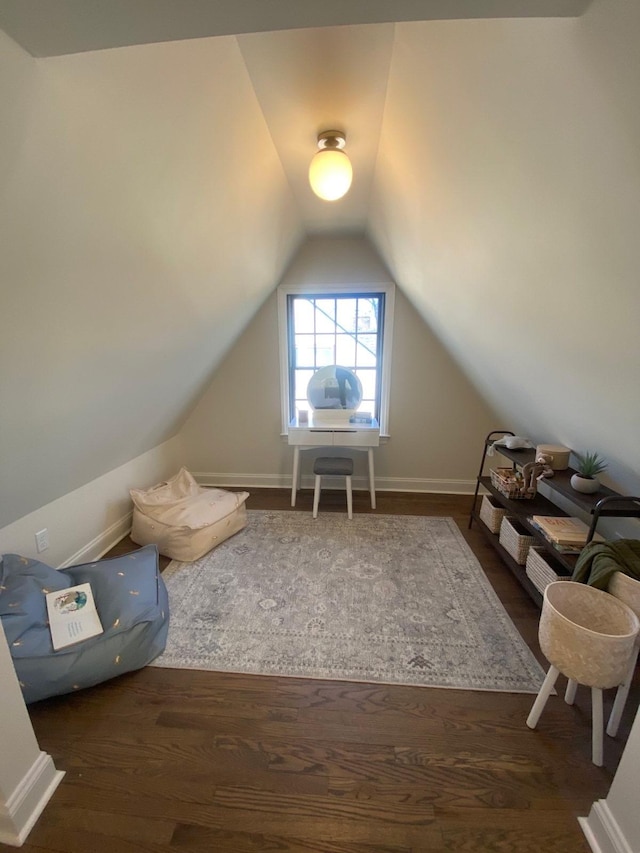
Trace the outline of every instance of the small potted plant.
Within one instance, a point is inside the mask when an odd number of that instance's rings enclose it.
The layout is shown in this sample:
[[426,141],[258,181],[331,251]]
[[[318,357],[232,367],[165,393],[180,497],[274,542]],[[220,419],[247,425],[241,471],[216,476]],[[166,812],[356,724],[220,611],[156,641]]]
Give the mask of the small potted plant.
[[576,453],[577,463],[577,473],[574,473],[571,478],[571,486],[577,491],[582,493],[589,494],[596,492],[600,485],[597,475],[603,472],[607,467],[607,463],[595,452],[587,452],[583,454]]

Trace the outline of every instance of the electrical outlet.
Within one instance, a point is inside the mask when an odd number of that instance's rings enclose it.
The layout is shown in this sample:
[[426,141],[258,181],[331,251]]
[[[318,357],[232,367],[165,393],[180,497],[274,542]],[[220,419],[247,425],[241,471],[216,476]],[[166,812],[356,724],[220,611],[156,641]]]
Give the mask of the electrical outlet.
[[37,552],[40,553],[48,549],[49,547],[49,534],[47,528],[43,528],[43,529],[35,533],[35,537]]

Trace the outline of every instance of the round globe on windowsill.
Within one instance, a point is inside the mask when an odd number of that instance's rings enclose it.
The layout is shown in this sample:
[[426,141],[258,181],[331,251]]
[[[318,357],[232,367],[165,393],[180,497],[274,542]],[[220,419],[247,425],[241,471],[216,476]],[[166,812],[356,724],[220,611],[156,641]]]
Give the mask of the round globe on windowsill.
[[309,381],[307,388],[307,399],[314,414],[314,422],[347,423],[361,404],[363,395],[362,384],[353,371],[338,365],[329,365],[316,371]]

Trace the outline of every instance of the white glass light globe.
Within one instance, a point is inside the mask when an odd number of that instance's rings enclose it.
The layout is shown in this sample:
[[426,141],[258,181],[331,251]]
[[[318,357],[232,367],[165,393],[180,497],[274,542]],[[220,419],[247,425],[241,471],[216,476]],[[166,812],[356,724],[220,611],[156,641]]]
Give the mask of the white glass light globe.
[[353,175],[351,163],[348,157],[343,151],[334,149],[321,149],[312,159],[309,170],[309,180],[314,193],[322,199],[329,201],[337,200],[345,195],[350,187]]

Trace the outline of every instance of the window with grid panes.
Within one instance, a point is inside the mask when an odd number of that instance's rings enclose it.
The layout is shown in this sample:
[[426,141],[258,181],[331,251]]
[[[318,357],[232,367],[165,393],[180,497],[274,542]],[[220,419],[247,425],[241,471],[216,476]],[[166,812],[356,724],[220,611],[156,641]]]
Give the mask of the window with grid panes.
[[296,410],[308,410],[307,385],[314,372],[323,367],[335,364],[348,368],[358,376],[363,388],[363,398],[358,410],[371,413],[382,425],[387,421],[386,403],[387,397],[388,354],[384,346],[389,344],[390,316],[393,305],[393,290],[389,287],[368,289],[292,292],[281,294],[281,320],[286,328],[285,341],[281,337],[283,373],[282,377],[285,426],[296,414]]

